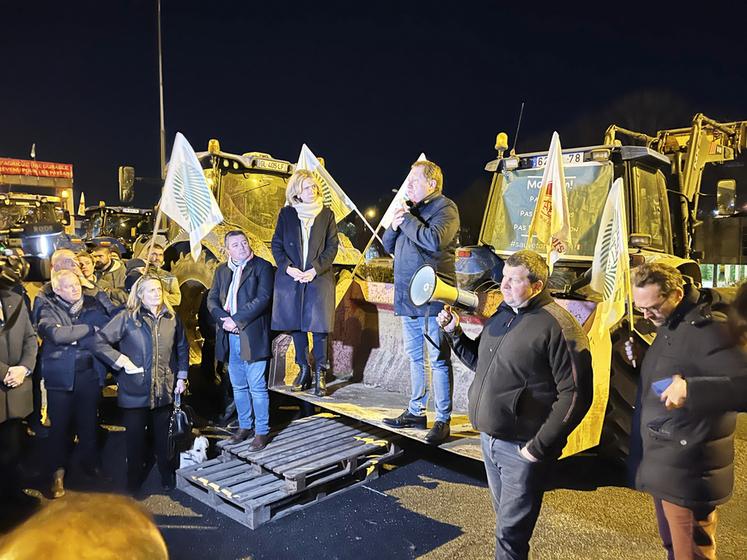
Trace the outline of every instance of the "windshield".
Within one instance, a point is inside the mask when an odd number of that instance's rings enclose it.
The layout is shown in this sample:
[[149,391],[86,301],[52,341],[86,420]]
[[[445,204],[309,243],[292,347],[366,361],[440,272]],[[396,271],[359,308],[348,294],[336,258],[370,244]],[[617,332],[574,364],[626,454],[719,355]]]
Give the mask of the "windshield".
[[53,203],[19,202],[15,201],[5,205],[0,205],[0,229],[8,229],[14,227],[21,227],[31,224],[50,224],[61,223],[64,217],[62,209],[56,207]]
[[[521,249],[528,248],[544,254],[547,249],[533,237],[531,244],[527,247],[527,236],[542,178],[543,167],[501,172],[493,185],[480,239],[483,244],[491,245],[498,254],[509,254]],[[572,244],[564,258],[570,257],[592,259],[602,212],[613,177],[613,163],[588,162],[576,165],[568,165],[564,167],[569,206]]]
[[150,217],[146,215],[130,214],[121,214],[109,213],[106,217],[105,223],[100,235],[124,239],[132,239],[133,240],[142,234],[151,233],[153,228]]
[[[253,172],[249,173],[228,173],[221,178],[220,206],[226,221],[241,227],[250,231],[267,244],[271,241],[276,224],[279,211],[285,204],[285,193],[288,179],[284,176]],[[212,178],[212,170],[207,170],[206,175]]]
[[98,237],[110,237],[127,240],[133,240],[140,235],[149,233],[153,231],[152,215],[148,214],[144,215],[137,213],[128,213],[106,212],[102,210],[98,210],[91,214],[88,214],[86,224],[86,239],[92,239]]

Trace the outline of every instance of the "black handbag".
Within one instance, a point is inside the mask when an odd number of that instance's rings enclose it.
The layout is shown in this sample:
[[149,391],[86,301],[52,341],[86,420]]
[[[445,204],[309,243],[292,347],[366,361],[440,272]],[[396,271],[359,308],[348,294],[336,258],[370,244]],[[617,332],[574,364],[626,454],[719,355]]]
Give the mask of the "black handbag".
[[179,393],[174,396],[174,407],[171,415],[169,424],[168,445],[169,457],[173,458],[176,454],[189,448],[191,444],[192,429],[193,425],[192,412],[189,406],[181,407],[181,394]]

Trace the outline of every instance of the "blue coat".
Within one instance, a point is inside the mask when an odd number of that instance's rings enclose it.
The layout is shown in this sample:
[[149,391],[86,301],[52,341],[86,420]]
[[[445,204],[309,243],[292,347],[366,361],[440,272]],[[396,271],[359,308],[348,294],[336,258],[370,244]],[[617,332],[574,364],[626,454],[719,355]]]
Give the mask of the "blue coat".
[[271,358],[270,339],[270,315],[273,279],[273,267],[269,262],[255,255],[251,258],[243,269],[237,296],[237,310],[232,316],[224,309],[229,287],[233,278],[233,273],[225,262],[217,268],[207,299],[207,306],[211,315],[215,320],[216,342],[215,355],[217,360],[228,364],[229,356],[228,333],[222,327],[221,317],[231,317],[238,326],[240,333],[241,359],[250,362]]
[[39,369],[47,390],[73,391],[76,369],[76,362],[89,358],[93,360],[93,369],[98,374],[100,386],[105,384],[106,366],[92,354],[92,349],[95,330],[107,324],[110,318],[103,306],[96,298],[84,295],[82,310],[73,318],[64,305],[55,294],[39,300],[37,330],[42,341],[39,359]]
[[424,316],[429,308],[429,316],[435,316],[444,305],[436,302],[418,307],[414,306],[409,297],[409,283],[416,271],[425,263],[434,267],[441,278],[453,286],[456,285],[455,252],[460,224],[458,209],[455,203],[443,195],[437,193],[430,195],[412,208],[396,232],[390,226],[384,233],[382,240],[386,251],[394,256],[394,311],[396,315],[415,317]]
[[[314,221],[309,235],[307,262],[303,262],[301,223],[295,208],[287,206],[281,209],[271,246],[278,269],[275,279],[272,315],[272,329],[279,331],[295,331],[329,333],[333,331],[334,325],[335,295],[335,281],[333,265],[339,246],[338,230],[333,212],[324,206]],[[309,283],[297,283],[286,271],[289,265],[303,271],[313,268],[316,272],[316,277]]]
[[[157,318],[144,308],[133,318],[128,310],[121,311],[104,327],[96,335],[96,353],[112,367],[123,353],[136,365],[143,368],[144,373],[128,374],[123,370],[117,372],[118,397],[118,405],[123,408],[155,408],[171,404],[173,400],[173,392],[177,379],[187,379],[189,364],[189,349],[181,320],[163,307]],[[111,346],[118,345],[118,351]]]
[[[97,300],[109,317],[113,317],[117,311],[121,310],[123,306],[118,304],[114,304],[108,295],[102,290],[96,287],[90,289],[83,287],[83,295],[89,296]],[[34,299],[30,314],[32,325],[36,327],[38,323],[40,310],[43,304],[45,304],[48,300],[56,297],[52,288],[51,282],[46,282]]]

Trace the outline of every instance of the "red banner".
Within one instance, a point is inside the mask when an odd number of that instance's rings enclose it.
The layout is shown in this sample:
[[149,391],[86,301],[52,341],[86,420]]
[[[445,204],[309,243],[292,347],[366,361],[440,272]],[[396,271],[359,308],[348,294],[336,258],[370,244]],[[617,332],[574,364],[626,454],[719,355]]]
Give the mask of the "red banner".
[[0,175],[15,175],[58,178],[73,179],[73,164],[46,162],[5,158],[0,158]]

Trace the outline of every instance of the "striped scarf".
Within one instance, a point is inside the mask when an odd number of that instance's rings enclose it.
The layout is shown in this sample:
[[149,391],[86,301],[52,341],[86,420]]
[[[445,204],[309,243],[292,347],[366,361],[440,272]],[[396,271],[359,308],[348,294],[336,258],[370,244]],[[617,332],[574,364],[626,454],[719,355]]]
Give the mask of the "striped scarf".
[[229,269],[233,272],[233,276],[231,284],[230,284],[224,308],[229,314],[233,315],[237,309],[237,294],[243,270],[249,259],[239,263],[235,263],[230,257],[227,263]]
[[84,302],[84,298],[82,297],[77,301],[73,303],[68,302],[61,297],[56,295],[57,300],[73,319],[77,318],[81,311],[83,307]]

